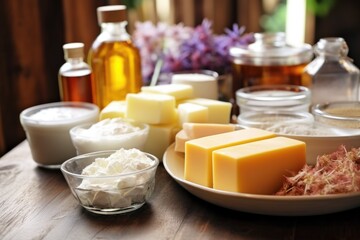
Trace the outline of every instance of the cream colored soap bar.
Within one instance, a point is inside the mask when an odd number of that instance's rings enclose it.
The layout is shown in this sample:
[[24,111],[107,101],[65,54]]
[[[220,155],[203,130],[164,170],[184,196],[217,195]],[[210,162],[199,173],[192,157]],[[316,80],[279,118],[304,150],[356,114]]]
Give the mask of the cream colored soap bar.
[[250,128],[209,136],[190,140],[185,143],[185,155],[184,178],[189,181],[198,184],[208,187],[213,187],[212,162],[212,152],[218,149],[264,139],[273,137],[277,136],[274,133],[267,131],[259,129]]
[[183,103],[178,105],[178,111],[179,123],[181,127],[184,123],[190,122],[203,123],[204,123],[208,122],[208,118],[209,114],[208,108],[197,104],[187,103]]
[[147,86],[143,86],[141,89],[142,92],[151,93],[161,94],[165,94],[173,96],[176,100],[180,100],[184,99],[193,98],[193,87],[189,85],[183,84],[163,84],[165,85]]
[[306,164],[306,146],[304,142],[284,137],[278,137],[249,143],[217,150],[213,152],[213,189],[235,192],[255,194],[273,194],[280,189],[285,176],[299,171]]
[[172,96],[163,94],[141,93],[136,94],[130,93],[126,97],[126,112],[125,116],[136,121],[151,124],[165,124],[172,123],[177,121],[177,115],[175,105],[175,98]]
[[201,123],[185,123],[181,126],[183,126],[183,130],[182,130],[176,135],[175,142],[175,151],[180,152],[184,152],[185,150],[185,142],[189,140],[198,138],[217,134],[234,131],[235,129],[235,125],[231,124],[221,124]]
[[124,101],[111,101],[106,107],[101,110],[99,118],[101,120],[108,118],[119,118],[117,117],[124,118],[125,116],[126,102]]
[[186,133],[191,139],[203,137],[217,134],[234,131],[236,127],[234,124],[226,124],[206,123],[196,123],[192,122],[192,123],[188,122],[183,124],[183,128]]
[[208,108],[209,113],[208,122],[211,123],[219,123],[223,124],[230,123],[230,117],[232,105],[228,102],[225,102],[216,100],[201,98],[196,98],[192,99],[188,99],[183,101],[182,103],[185,102],[196,104],[203,106]]
[[177,124],[150,125],[149,126],[149,132],[148,137],[145,143],[144,150],[146,152],[150,153],[154,155],[161,161],[163,157],[163,155],[165,151],[168,147],[170,145],[175,141],[175,136],[180,130],[180,129]]

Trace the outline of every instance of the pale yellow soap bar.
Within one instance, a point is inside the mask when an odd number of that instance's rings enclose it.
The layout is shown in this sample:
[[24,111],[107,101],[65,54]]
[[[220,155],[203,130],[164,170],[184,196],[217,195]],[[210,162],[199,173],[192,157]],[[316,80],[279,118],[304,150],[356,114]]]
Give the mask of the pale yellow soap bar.
[[175,139],[175,143],[174,150],[177,152],[185,152],[185,142],[191,139],[189,137],[183,129],[176,134]]
[[201,123],[185,123],[181,126],[183,126],[183,130],[182,130],[176,135],[175,142],[175,151],[180,152],[185,152],[185,142],[189,140],[198,138],[217,134],[234,131],[235,129],[235,125],[231,124],[223,124]]
[[183,128],[186,133],[191,139],[203,137],[217,134],[234,131],[236,127],[234,124],[226,124],[206,123],[199,123],[190,122],[182,124]]
[[143,86],[141,89],[142,92],[151,93],[161,94],[165,94],[173,96],[176,100],[180,100],[184,99],[193,98],[193,87],[189,85],[183,84],[163,84],[165,85],[147,86]]
[[217,150],[213,152],[213,189],[235,192],[255,194],[273,194],[280,189],[284,180],[284,176],[288,176],[291,173],[296,173],[306,164],[306,146],[304,142],[284,137],[278,137],[249,143]]
[[146,152],[150,153],[154,155],[161,161],[163,157],[163,155],[166,150],[175,140],[175,136],[180,130],[180,129],[177,124],[167,124],[157,125],[149,124],[149,132],[148,137],[145,143],[144,150]]
[[99,118],[101,120],[108,118],[124,118],[125,116],[126,102],[124,101],[111,101],[106,107],[101,110]]
[[145,123],[150,124],[166,124],[170,123],[177,122],[177,116],[175,104],[175,98],[172,96],[163,94],[141,93],[136,94],[130,93],[126,95],[126,112],[125,116],[136,121]]
[[185,143],[185,155],[184,178],[189,181],[198,184],[211,188],[213,186],[212,163],[212,152],[218,149],[241,144],[273,137],[277,136],[273,133],[268,131],[252,128],[229,132],[213,135],[196,139],[190,140]]
[[223,124],[230,123],[230,119],[232,104],[228,102],[226,102],[215,100],[203,98],[196,98],[192,99],[188,99],[181,102],[182,103],[186,102],[200,105],[208,108],[209,113],[208,118],[208,122],[211,123],[219,123]]
[[187,103],[181,103],[183,104],[179,104],[177,109],[178,111],[179,123],[181,127],[184,123],[190,122],[203,123],[204,123],[208,122],[208,118],[209,114],[208,108],[197,104]]

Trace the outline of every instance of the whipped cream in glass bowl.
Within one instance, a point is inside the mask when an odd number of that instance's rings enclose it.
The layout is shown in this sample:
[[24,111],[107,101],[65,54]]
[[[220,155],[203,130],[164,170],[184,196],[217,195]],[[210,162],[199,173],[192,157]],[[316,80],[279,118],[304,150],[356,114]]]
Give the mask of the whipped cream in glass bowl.
[[128,119],[118,118],[110,118],[91,124],[85,124],[76,126],[70,130],[71,139],[77,151],[77,154],[91,153],[92,152],[107,150],[117,150],[121,148],[129,149],[134,148],[142,150],[147,139],[149,131],[149,125],[144,123],[135,122]]
[[78,200],[79,204],[87,210],[94,213],[105,215],[119,214],[133,211],[143,206],[150,198],[153,192],[155,185],[155,175],[159,160],[154,156],[136,149],[122,149],[116,150],[94,152],[77,156],[68,160],[61,165],[61,170],[67,182],[74,197]]

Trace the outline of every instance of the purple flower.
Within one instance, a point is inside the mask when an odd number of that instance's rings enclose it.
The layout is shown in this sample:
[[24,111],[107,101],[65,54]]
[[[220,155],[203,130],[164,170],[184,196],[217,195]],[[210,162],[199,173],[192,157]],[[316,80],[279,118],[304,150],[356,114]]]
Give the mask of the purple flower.
[[161,72],[172,72],[184,70],[194,70],[207,69],[217,71],[221,73],[226,72],[230,65],[229,48],[233,46],[246,45],[254,41],[253,34],[244,34],[246,28],[234,24],[232,29],[225,29],[225,34],[219,35],[214,35],[211,28],[213,24],[205,18],[202,23],[194,28],[184,26],[183,24],[171,25],[164,23],[159,23],[156,25],[150,22],[136,23],[135,30],[133,35],[134,43],[138,46],[142,60],[142,73],[145,84],[149,83],[154,71],[157,62],[161,59],[162,63]]

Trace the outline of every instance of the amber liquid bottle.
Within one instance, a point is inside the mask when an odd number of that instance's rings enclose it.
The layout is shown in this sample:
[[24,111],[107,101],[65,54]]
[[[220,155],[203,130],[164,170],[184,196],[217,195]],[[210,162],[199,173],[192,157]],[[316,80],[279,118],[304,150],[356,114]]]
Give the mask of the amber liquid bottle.
[[92,73],[90,68],[88,64],[83,61],[84,55],[84,43],[70,43],[63,46],[66,63],[62,65],[59,71],[58,77],[59,85],[60,97],[62,101],[71,101],[88,102],[93,103],[92,84]]
[[141,66],[141,61],[139,51],[133,44],[125,28],[127,24],[126,19],[126,7],[121,5],[112,5],[97,8],[99,23],[101,27],[101,33],[94,42],[89,52],[88,60],[93,72],[94,95],[95,103],[102,109],[112,101],[125,99],[127,93],[136,93],[140,91],[142,85]]

